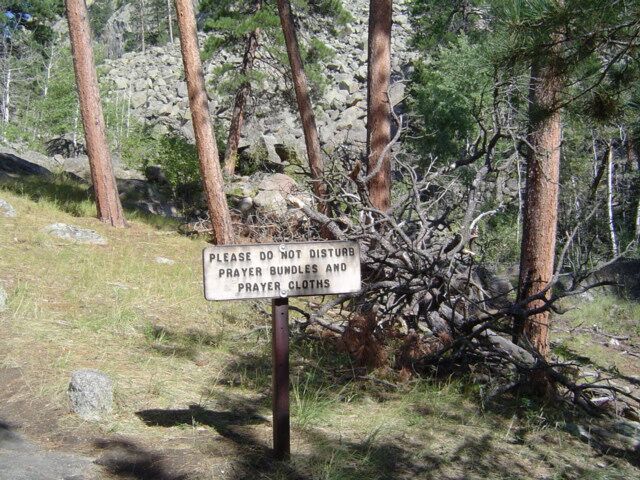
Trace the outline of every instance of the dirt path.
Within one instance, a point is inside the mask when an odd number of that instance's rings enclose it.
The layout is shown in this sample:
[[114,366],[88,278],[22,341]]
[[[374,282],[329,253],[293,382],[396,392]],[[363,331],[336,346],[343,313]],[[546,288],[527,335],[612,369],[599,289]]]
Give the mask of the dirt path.
[[99,467],[93,463],[93,459],[75,454],[48,451],[28,441],[14,431],[9,424],[0,421],[0,480],[51,480],[55,479],[66,480],[96,480],[100,478]]

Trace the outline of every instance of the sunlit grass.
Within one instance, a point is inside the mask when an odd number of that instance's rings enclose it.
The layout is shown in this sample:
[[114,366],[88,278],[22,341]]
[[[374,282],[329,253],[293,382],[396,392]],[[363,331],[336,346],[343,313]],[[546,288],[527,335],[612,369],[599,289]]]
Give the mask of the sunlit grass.
[[[97,368],[114,380],[115,412],[98,425],[104,434],[123,435],[159,448],[181,439],[193,452],[202,447],[202,438],[214,446],[223,442],[216,426],[201,420],[189,425],[148,426],[135,413],[147,409],[186,409],[195,404],[208,412],[223,413],[250,407],[266,421],[230,427],[254,434],[256,445],[236,445],[225,461],[233,462],[270,445],[271,351],[267,302],[207,302],[203,299],[200,258],[204,242],[185,238],[134,219],[127,229],[111,229],[94,219],[91,201],[77,200],[74,208],[48,194],[34,201],[33,194],[0,188],[0,195],[19,211],[15,219],[0,218],[0,280],[9,294],[8,309],[0,314],[0,367],[19,368],[30,377],[30,394],[64,406],[70,372],[80,368]],[[628,478],[637,472],[624,465],[613,466],[603,477],[587,447],[561,431],[547,407],[514,399],[514,404],[482,409],[479,388],[466,378],[414,379],[393,388],[386,383],[353,378],[354,366],[336,342],[312,340],[295,334],[291,341],[291,378],[292,468],[313,479],[470,478]],[[93,229],[109,240],[106,246],[80,245],[48,236],[41,229],[56,221]],[[581,315],[608,315],[600,327],[614,333],[613,324],[621,318],[631,326],[636,306],[610,302]],[[256,466],[257,478],[296,478],[287,467],[279,464],[267,472]],[[60,426],[78,433],[86,427],[71,414],[59,418]],[[209,466],[216,458],[204,453],[197,461]],[[394,378],[389,372],[371,372],[371,378]],[[157,264],[157,255],[173,259],[174,265]],[[611,313],[616,304],[623,313]]]

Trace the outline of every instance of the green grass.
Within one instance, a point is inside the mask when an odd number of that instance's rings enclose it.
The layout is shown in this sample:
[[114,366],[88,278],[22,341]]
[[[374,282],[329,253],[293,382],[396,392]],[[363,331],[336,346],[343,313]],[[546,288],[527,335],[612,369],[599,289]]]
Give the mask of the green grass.
[[597,328],[607,333],[615,335],[625,335],[640,336],[640,303],[636,301],[620,298],[612,294],[598,294],[593,301],[578,301],[576,306],[563,316],[573,327],[582,326],[586,328]]
[[[96,213],[96,207],[89,194],[89,186],[72,179],[62,173],[58,173],[49,178],[33,175],[14,180],[5,181],[0,185],[1,189],[28,198],[33,201],[56,209],[75,217],[94,217]],[[161,230],[175,230],[178,226],[177,220],[157,215],[150,214],[137,210],[125,209],[127,220],[141,222]]]
[[[266,303],[238,302],[206,302],[202,295],[200,255],[205,242],[185,238],[135,219],[127,229],[110,229],[93,218],[93,204],[64,183],[36,196],[36,185],[0,187],[0,197],[10,202],[19,213],[15,219],[0,218],[0,281],[9,294],[8,309],[0,314],[0,368],[18,368],[30,378],[28,390],[14,392],[27,405],[36,397],[49,405],[64,405],[69,374],[80,367],[104,370],[114,380],[116,407],[112,417],[90,426],[73,416],[54,410],[58,423],[50,427],[58,437],[124,436],[144,448],[181,459],[193,478],[328,479],[530,479],[635,478],[639,471],[621,459],[601,455],[562,430],[563,413],[520,397],[483,407],[479,387],[463,377],[442,380],[416,379],[392,388],[380,382],[354,379],[354,367],[336,342],[313,340],[294,335],[291,342],[291,392],[292,460],[288,465],[266,461],[271,443],[271,359],[270,336]],[[78,245],[42,234],[43,227],[57,221],[94,229],[110,241],[106,246]],[[608,330],[619,317],[604,303],[599,312],[611,314],[601,326]],[[154,411],[159,421],[146,423],[139,412]],[[175,265],[160,265],[153,261],[157,255],[174,259]],[[623,307],[625,322],[635,315],[632,304]],[[371,376],[393,380],[393,373],[380,371]]]

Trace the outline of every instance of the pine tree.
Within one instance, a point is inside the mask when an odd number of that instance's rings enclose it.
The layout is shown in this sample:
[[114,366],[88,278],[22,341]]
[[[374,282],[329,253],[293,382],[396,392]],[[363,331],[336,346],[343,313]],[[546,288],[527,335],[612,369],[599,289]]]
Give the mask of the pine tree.
[[369,12],[368,56],[367,101],[367,144],[368,176],[372,176],[368,185],[369,195],[372,205],[381,211],[386,212],[391,206],[391,156],[388,146],[391,140],[391,108],[388,93],[391,69],[391,37],[392,15],[392,0],[370,0]]
[[122,227],[126,225],[114,175],[106,137],[106,131],[93,55],[88,13],[84,0],[66,0],[67,16],[81,113],[85,134],[86,143],[95,194],[99,220],[110,223],[113,227]]
[[[278,0],[278,9],[286,44],[299,112],[301,117],[311,176],[313,190],[319,202],[318,210],[322,213],[327,213],[326,198],[326,186],[323,179],[324,171],[324,165],[320,147],[318,131],[308,89],[307,79],[305,74],[296,33],[290,4],[288,0]],[[323,233],[328,236],[328,231]]]
[[233,243],[234,239],[233,228],[224,190],[217,148],[209,115],[208,100],[198,45],[195,15],[191,0],[175,0],[176,11],[180,33],[180,40],[185,73],[187,83],[189,99],[202,179],[214,236],[215,243],[220,245]]

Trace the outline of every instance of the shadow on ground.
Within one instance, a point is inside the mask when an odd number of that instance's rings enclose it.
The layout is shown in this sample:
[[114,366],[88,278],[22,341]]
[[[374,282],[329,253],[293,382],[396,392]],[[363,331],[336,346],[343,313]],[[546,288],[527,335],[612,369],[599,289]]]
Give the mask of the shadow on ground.
[[103,439],[95,442],[94,446],[105,452],[94,462],[103,467],[111,474],[128,478],[143,480],[185,480],[189,478],[186,474],[179,472],[167,462],[162,453],[154,452],[144,449],[132,441],[121,439]]
[[[489,412],[483,420],[484,429],[468,430],[469,415],[479,415],[462,405],[442,411],[422,403],[410,409],[428,426],[431,418],[437,419],[439,432],[407,433],[390,425],[361,438],[362,433],[341,433],[322,428],[293,426],[292,462],[279,462],[272,460],[270,421],[262,415],[268,408],[270,397],[270,360],[268,342],[255,343],[248,353],[236,353],[212,381],[211,387],[202,394],[215,401],[182,409],[158,409],[137,411],[137,415],[147,426],[165,428],[177,427],[194,428],[205,426],[214,430],[203,429],[197,441],[200,445],[207,444],[199,453],[219,458],[228,466],[221,478],[236,480],[257,477],[268,479],[304,479],[319,478],[349,480],[364,479],[423,479],[427,480],[543,478],[550,471],[559,479],[579,479],[595,475],[594,462],[582,462],[574,455],[549,446],[545,437],[562,436],[562,442],[574,442],[573,450],[585,450],[585,455],[592,459],[598,455],[590,447],[571,439],[557,428],[550,428],[549,434],[542,435],[537,426],[509,429],[506,435],[503,431],[511,418],[538,411],[534,405],[524,411],[522,402],[504,399],[486,407]],[[344,359],[337,358],[336,352],[313,345],[313,353],[292,341],[292,378],[315,369],[317,374],[307,378],[306,387],[315,392],[324,388],[332,392],[345,388],[355,377],[346,380]],[[181,345],[194,343],[217,346],[219,338],[191,338],[191,332],[157,331],[164,340]],[[382,402],[393,395],[376,385],[359,382],[353,388],[364,392],[369,401]],[[138,471],[145,462],[136,461],[137,450],[131,447],[129,465],[136,464],[135,468],[125,468],[121,458],[119,470],[125,472]],[[192,478],[193,470],[181,476],[144,476],[140,474],[134,478],[158,478],[163,479]],[[628,455],[621,451],[600,449],[602,454],[629,460]],[[253,397],[230,394],[225,388],[230,386],[239,386]],[[553,412],[548,411],[546,420],[562,422],[568,419],[566,413],[558,412],[559,418],[549,417]],[[342,408],[337,394],[331,408]],[[609,478],[626,478],[612,473]],[[304,364],[304,373],[296,369]],[[216,405],[211,410],[207,404]]]
[[[44,167],[9,153],[0,152],[0,187],[17,194],[27,196],[30,200],[37,202],[44,200],[56,204],[59,209],[75,217],[93,216],[96,208],[93,200],[89,182],[74,173],[66,171],[54,172]],[[145,200],[144,193],[149,185],[146,181],[131,179],[117,179],[119,192],[127,218],[134,218],[157,228],[168,228],[177,229],[180,221],[169,217],[159,211],[144,209],[144,205],[154,202],[137,202],[134,200]]]

